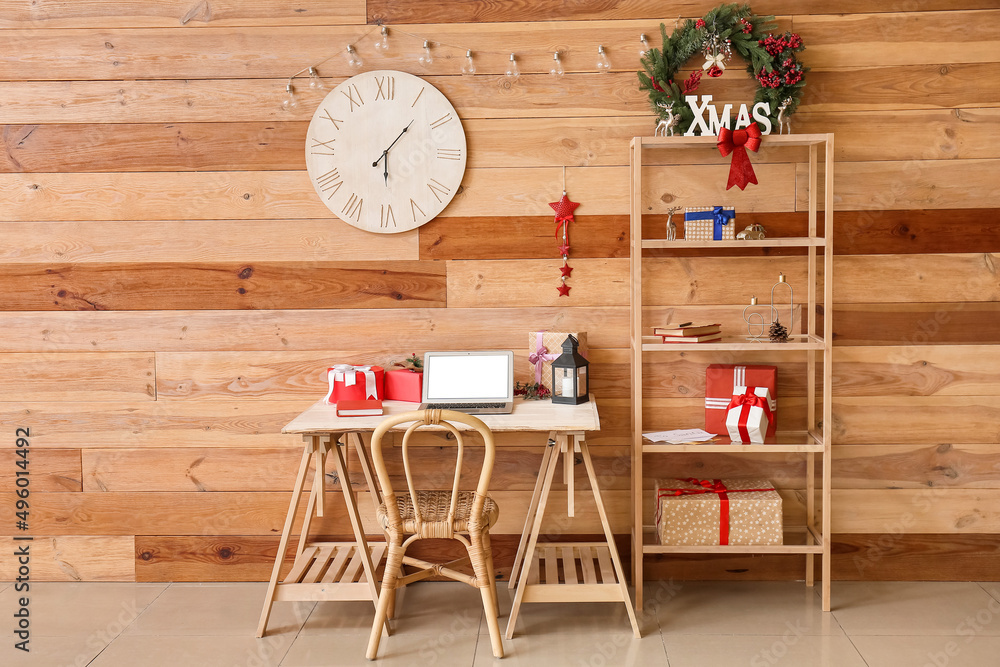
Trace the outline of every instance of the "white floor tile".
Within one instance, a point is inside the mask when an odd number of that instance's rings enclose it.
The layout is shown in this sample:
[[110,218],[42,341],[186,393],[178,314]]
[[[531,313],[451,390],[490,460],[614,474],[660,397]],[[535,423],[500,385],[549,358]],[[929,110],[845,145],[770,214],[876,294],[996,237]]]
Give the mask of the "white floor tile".
[[412,667],[416,665],[423,667],[471,667],[478,642],[482,640],[477,635],[454,635],[443,641],[439,638],[422,638],[415,636],[382,637],[376,662],[365,659],[368,635],[354,634],[337,635],[331,633],[297,637],[281,663],[281,667],[355,667],[384,666]]
[[853,642],[870,667],[938,666],[943,667],[985,667],[1000,663],[1000,637],[970,634],[957,636],[902,636],[898,635],[884,636],[858,636],[853,638]]
[[[265,598],[267,583],[250,583],[172,584],[144,611],[126,631],[127,635],[221,635],[254,637]],[[278,602],[273,605],[267,629],[268,634],[294,634],[298,632],[316,603],[312,602]]]
[[634,638],[630,627],[618,629],[607,629],[603,632],[582,634],[547,632],[542,628],[535,634],[517,634],[512,641],[503,639],[504,659],[495,659],[488,635],[480,637],[476,653],[475,667],[491,666],[496,667],[561,667],[565,665],[576,667],[648,667],[666,666],[666,657],[661,636],[655,632],[638,639]]
[[800,667],[866,667],[865,662],[848,637],[839,635],[817,635],[797,634],[792,630],[780,635],[664,635],[664,641],[670,667],[703,667],[707,665],[749,665],[753,667],[768,667],[776,665]]
[[988,635],[1000,635],[1000,601],[992,597],[977,584],[957,582],[834,582],[832,590],[833,615],[849,635],[925,635],[946,636],[960,633],[970,618],[983,628],[976,633]]
[[85,667],[107,644],[95,636],[81,635],[59,637],[31,636],[28,644],[29,652],[18,650],[13,645],[18,639],[13,638],[5,627],[3,643],[0,647],[0,665],[7,667]]
[[257,667],[277,667],[294,640],[291,635],[274,635],[259,639],[248,636],[199,636],[125,635],[118,638],[91,663],[89,667],[123,667],[129,665],[141,665],[145,667],[177,667],[183,665],[202,667],[231,667],[235,665],[253,665]]
[[28,593],[18,592],[12,587],[0,593],[0,609],[13,613],[17,598],[28,595],[32,637],[63,637],[84,635],[93,638],[92,642],[84,641],[84,645],[105,644],[124,630],[167,588],[166,584],[111,583],[86,582],[40,582],[31,584]]

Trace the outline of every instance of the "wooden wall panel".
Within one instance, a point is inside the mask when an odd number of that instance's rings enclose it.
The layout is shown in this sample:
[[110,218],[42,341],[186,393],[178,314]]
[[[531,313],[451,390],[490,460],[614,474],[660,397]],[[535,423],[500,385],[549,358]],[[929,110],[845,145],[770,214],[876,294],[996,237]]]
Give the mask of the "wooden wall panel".
[[[657,41],[663,6],[644,0],[609,3],[306,0],[293,6],[271,0],[37,4],[0,0],[0,28],[9,47],[0,58],[0,209],[4,334],[0,341],[0,422],[31,427],[42,580],[260,580],[269,573],[302,440],[280,434],[281,427],[325,392],[324,370],[333,361],[390,361],[434,348],[514,349],[518,380],[529,379],[525,333],[537,329],[587,330],[603,429],[589,438],[616,532],[627,533],[630,442],[627,263],[629,138],[653,131],[653,113],[635,78],[640,31]],[[903,7],[863,0],[827,4],[767,0],[753,7],[803,35],[809,84],[793,130],[836,134],[834,462],[836,579],[1000,578],[995,562],[999,367],[997,175],[1000,171],[1000,57],[995,38],[1000,16],[995,2],[934,0]],[[303,134],[321,96],[295,77],[302,103],[291,113],[279,109],[289,75],[314,63],[331,86],[354,73],[337,53],[347,39],[356,43],[369,68],[396,68],[426,77],[452,101],[466,125],[471,159],[461,192],[439,219],[412,233],[374,236],[342,224],[318,201],[303,167]],[[740,226],[760,221],[772,236],[800,235],[806,222],[803,152],[764,149],[752,157],[761,186],[724,191],[724,160],[710,147],[677,155],[651,151],[645,186],[647,234],[660,235],[669,207],[735,203]],[[672,259],[650,252],[658,271],[646,281],[646,312],[654,321],[711,320],[739,333],[746,298],[767,293],[779,270],[804,286],[802,249],[769,252],[696,250]],[[722,355],[691,350],[671,363],[648,363],[651,426],[700,425],[705,364],[774,361],[767,353]],[[500,434],[494,484],[504,511],[494,539],[501,574],[509,567],[543,445],[541,434]],[[679,475],[765,474],[783,488],[788,523],[802,521],[803,456],[646,456],[648,480]],[[802,558],[656,557],[646,567],[667,577],[798,579]],[[557,297],[559,259],[551,208],[564,186],[580,207],[571,234],[571,296]],[[806,418],[802,354],[779,361],[780,423],[802,428]],[[566,540],[597,532],[597,516],[580,492],[578,519],[564,519],[565,488],[558,482],[544,530]],[[437,46],[431,68],[416,63],[419,37],[476,48],[479,76],[459,76],[462,49]],[[754,93],[749,78],[728,75],[699,91],[736,106]],[[391,56],[375,54],[376,18],[398,27]],[[349,532],[340,504],[333,500],[320,532],[341,537]],[[432,438],[415,449],[422,468],[433,469],[442,452]],[[591,56],[598,40],[607,47],[614,72],[595,73]],[[514,84],[500,75],[512,49],[524,74]],[[546,74],[557,47],[568,73],[559,80]],[[711,6],[687,1],[670,12],[698,16]],[[354,480],[371,525],[364,481]],[[805,312],[802,288],[796,320],[825,315]],[[13,441],[2,441],[3,458],[16,457]],[[335,491],[340,483],[329,469],[324,484]]]
[[5,237],[11,245],[0,250],[2,260],[22,264],[118,264],[138,261],[149,264],[174,263],[238,263],[249,262],[276,263],[331,262],[347,257],[354,261],[418,260],[417,231],[388,235],[373,244],[368,233],[350,226],[335,223],[332,219],[267,220],[222,220],[19,222],[4,223]]
[[[30,543],[31,569],[30,578],[37,581],[135,581],[134,543],[136,539],[131,535],[62,535],[47,537],[38,537]],[[8,557],[0,561],[0,580],[13,581],[17,576],[17,559]]]
[[18,292],[3,305],[6,310],[181,310],[195,308],[227,309],[322,308],[326,309],[369,308],[445,307],[445,279],[443,266],[431,262],[399,261],[386,264],[370,262],[337,262],[226,264],[62,264],[53,265],[11,264],[0,267],[0,280]]
[[[79,449],[39,449],[29,448],[27,455],[22,457],[17,453],[24,450],[13,447],[0,448],[0,488],[14,488],[17,471],[26,469],[18,466],[17,462],[27,459],[27,470],[29,474],[31,492],[78,492],[82,490],[82,476],[81,453]],[[4,423],[12,424],[15,429],[27,421],[12,421]]]
[[365,23],[365,4],[363,0],[304,0],[291,4],[276,0],[255,0],[251,1],[218,0],[192,3],[188,0],[132,0],[125,2],[114,0],[102,0],[83,3],[51,3],[26,5],[15,0],[4,0],[0,5],[0,27],[7,28],[21,27],[44,28],[66,27],[73,28],[138,27],[163,26],[177,28],[181,26],[226,25],[275,25],[339,23]]
[[60,402],[86,400],[100,402],[155,400],[154,358],[151,353],[121,352],[108,354],[88,353],[44,354],[14,353],[0,355],[0,401],[43,401]]

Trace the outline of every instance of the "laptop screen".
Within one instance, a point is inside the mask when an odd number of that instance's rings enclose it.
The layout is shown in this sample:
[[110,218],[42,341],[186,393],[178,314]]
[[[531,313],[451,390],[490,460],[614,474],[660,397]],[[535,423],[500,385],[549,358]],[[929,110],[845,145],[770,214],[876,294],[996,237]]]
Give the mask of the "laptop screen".
[[448,355],[428,354],[425,360],[426,401],[458,399],[471,399],[506,400],[509,396],[511,382],[509,364],[509,355],[505,353],[498,354]]

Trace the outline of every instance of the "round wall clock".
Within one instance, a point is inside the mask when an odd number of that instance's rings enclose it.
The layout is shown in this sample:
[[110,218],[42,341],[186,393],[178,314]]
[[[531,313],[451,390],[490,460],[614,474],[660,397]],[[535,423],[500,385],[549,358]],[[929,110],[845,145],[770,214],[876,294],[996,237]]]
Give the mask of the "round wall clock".
[[447,206],[460,187],[466,166],[467,150],[464,129],[455,109],[442,93],[420,77],[399,71],[377,70],[359,74],[344,81],[330,92],[319,105],[309,125],[306,143],[306,161],[308,173],[317,193],[328,208],[342,220],[358,228],[377,233],[396,233],[414,229],[434,218]]

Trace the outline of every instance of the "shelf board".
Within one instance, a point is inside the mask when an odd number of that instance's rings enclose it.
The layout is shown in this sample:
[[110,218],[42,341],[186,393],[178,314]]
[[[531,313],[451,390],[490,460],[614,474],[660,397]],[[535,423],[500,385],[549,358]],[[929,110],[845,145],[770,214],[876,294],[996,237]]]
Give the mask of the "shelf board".
[[737,240],[697,241],[679,240],[671,241],[664,239],[643,239],[640,246],[644,249],[661,249],[666,248],[682,250],[687,249],[710,248],[759,248],[782,247],[822,247],[826,245],[826,239],[822,237],[786,237],[758,240]]
[[686,349],[706,351],[719,351],[768,350],[787,350],[791,351],[814,350],[825,350],[823,337],[809,334],[791,334],[789,342],[783,343],[759,342],[750,341],[745,338],[725,337],[722,341],[706,343],[663,343],[660,336],[642,336],[642,351],[663,351],[678,352]]
[[[632,144],[645,148],[665,147],[683,147],[716,146],[718,141],[717,136],[679,136],[667,137],[657,136],[651,137],[645,136],[643,137],[633,137]],[[823,144],[828,143],[830,134],[768,134],[761,137],[762,145],[799,146],[806,146]]]
[[811,432],[801,431],[779,431],[769,443],[755,443],[713,442],[682,444],[673,444],[650,441],[644,438],[642,449],[643,453],[671,453],[694,452],[731,453],[747,452],[753,453],[824,452],[825,448],[820,438]]
[[738,553],[761,554],[823,554],[823,547],[821,543],[809,545],[805,543],[805,531],[786,531],[784,535],[785,544],[779,545],[704,545],[682,546],[661,545],[657,541],[657,536],[652,532],[644,532],[642,549],[644,554],[729,554]]

